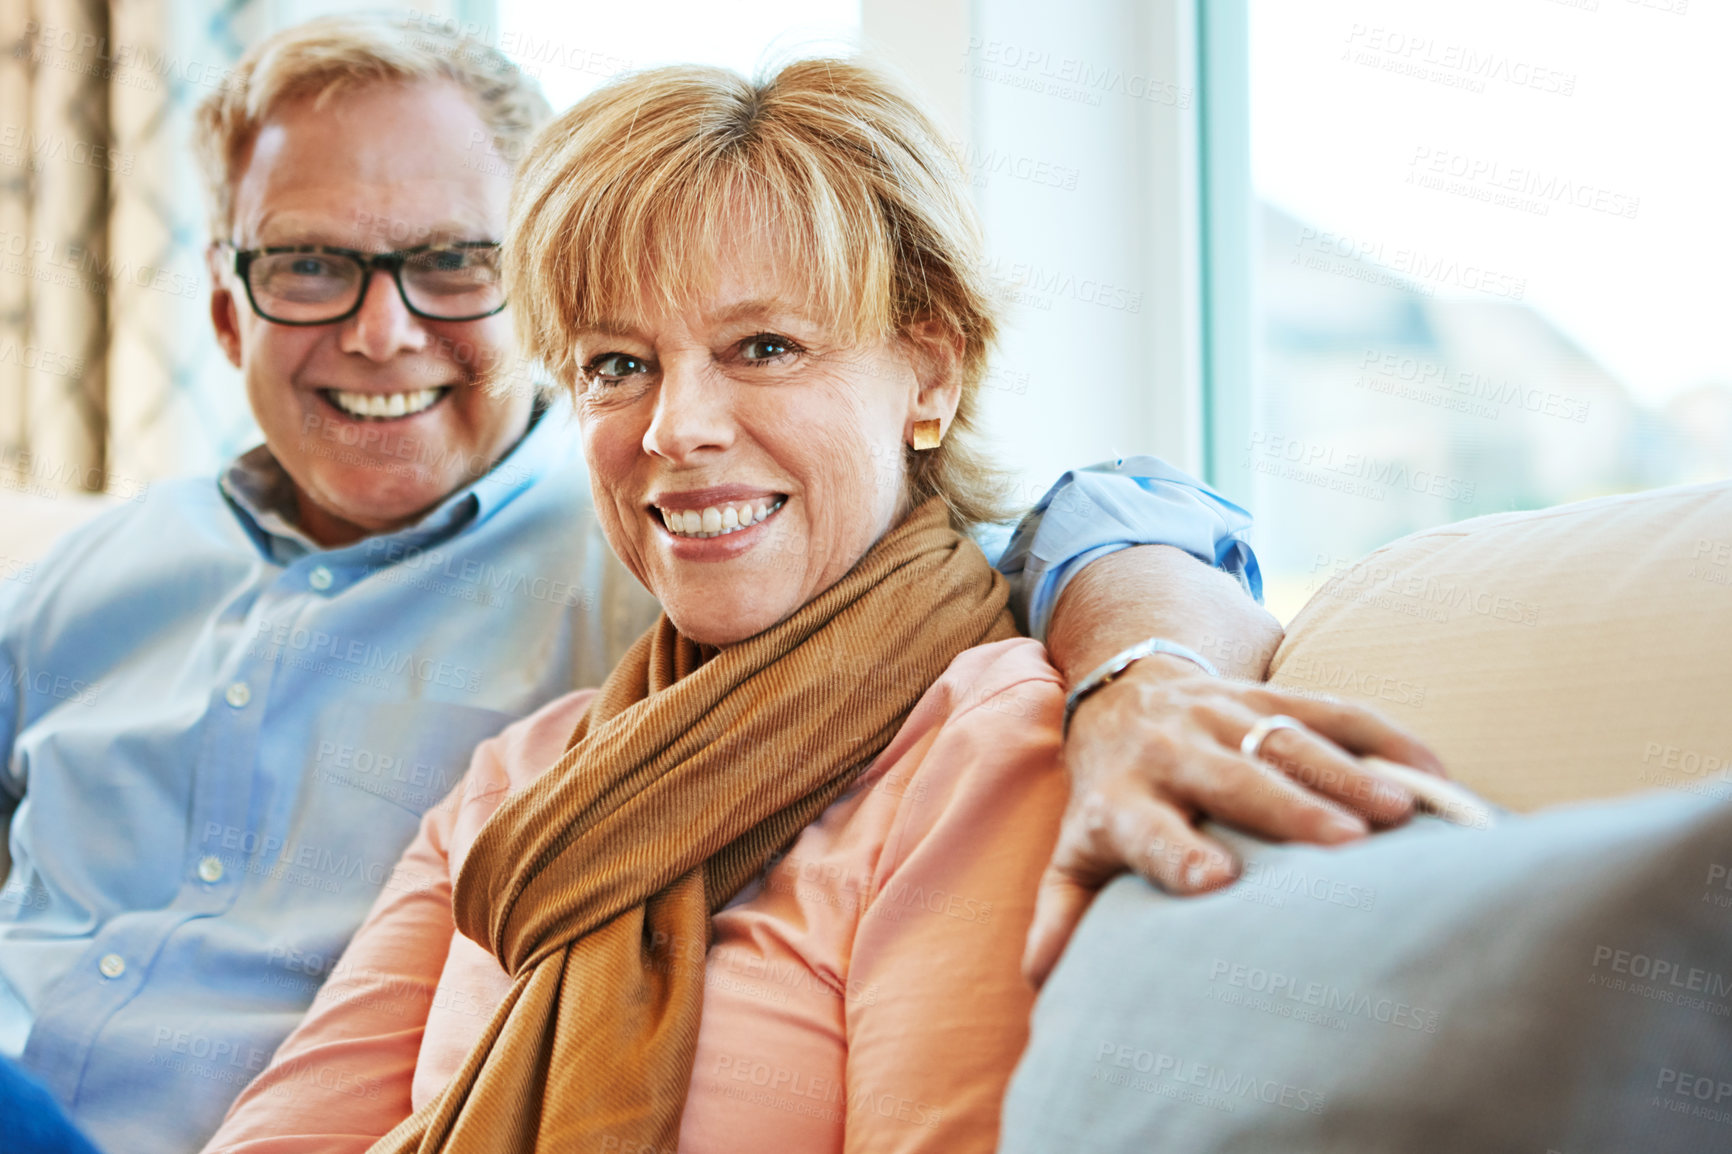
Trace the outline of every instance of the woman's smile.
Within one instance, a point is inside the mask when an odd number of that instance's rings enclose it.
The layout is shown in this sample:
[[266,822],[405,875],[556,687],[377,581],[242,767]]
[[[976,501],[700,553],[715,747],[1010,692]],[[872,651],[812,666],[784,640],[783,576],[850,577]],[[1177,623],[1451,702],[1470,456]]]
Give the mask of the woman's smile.
[[730,534],[749,528],[774,514],[786,500],[786,494],[731,488],[664,494],[651,503],[651,509],[671,537],[707,538]]
[[787,494],[731,487],[660,495],[646,510],[665,548],[677,560],[705,562],[730,560],[749,550],[763,538],[760,528],[787,504]]

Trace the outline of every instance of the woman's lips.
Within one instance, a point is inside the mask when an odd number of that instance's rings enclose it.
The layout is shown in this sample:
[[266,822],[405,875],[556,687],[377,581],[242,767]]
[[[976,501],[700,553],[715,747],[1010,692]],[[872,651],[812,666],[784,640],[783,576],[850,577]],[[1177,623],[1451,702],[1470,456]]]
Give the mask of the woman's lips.
[[660,505],[653,506],[664,530],[674,538],[710,538],[724,536],[749,529],[773,516],[786,502],[786,495],[772,495],[707,504],[701,507],[666,508]]

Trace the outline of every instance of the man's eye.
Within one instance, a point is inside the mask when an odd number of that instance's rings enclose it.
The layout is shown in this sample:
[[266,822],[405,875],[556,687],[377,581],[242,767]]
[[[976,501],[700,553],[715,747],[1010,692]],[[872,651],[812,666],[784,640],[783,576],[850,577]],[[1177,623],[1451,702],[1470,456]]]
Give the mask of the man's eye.
[[791,340],[771,334],[758,334],[743,341],[740,347],[741,355],[748,361],[763,361],[776,359],[798,350],[798,346]]
[[616,383],[626,377],[650,372],[648,363],[642,359],[628,354],[618,353],[610,353],[596,357],[585,365],[585,375],[592,380],[611,384]]

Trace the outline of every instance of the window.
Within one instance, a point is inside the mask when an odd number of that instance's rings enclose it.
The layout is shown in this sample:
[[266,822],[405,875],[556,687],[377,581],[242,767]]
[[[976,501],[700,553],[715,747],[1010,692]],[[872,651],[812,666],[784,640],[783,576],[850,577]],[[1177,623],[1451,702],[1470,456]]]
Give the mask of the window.
[[1722,57],[1732,22],[1726,7],[1683,0],[1462,0],[1393,4],[1371,0],[1250,0],[1248,41],[1256,333],[1249,434],[1242,448],[1272,609],[1285,619],[1339,566],[1406,532],[1463,518],[1649,487],[1723,478],[1732,468],[1732,295],[1726,277],[1732,246],[1725,205],[1732,178],[1721,120],[1732,99]]

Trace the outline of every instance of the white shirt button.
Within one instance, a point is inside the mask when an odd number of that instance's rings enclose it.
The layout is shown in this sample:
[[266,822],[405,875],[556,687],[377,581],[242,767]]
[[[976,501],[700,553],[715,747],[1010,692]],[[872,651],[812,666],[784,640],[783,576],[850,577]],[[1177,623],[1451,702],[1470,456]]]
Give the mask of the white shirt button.
[[250,701],[250,687],[244,682],[237,681],[229,686],[225,693],[225,699],[229,705],[237,709],[245,707]]
[[329,589],[333,582],[333,575],[327,567],[320,565],[315,567],[309,572],[308,579],[309,585],[315,590],[321,591]]
[[99,969],[103,976],[109,979],[115,979],[120,977],[125,973],[126,967],[125,960],[118,954],[110,953],[102,957],[99,961]]
[[197,868],[197,873],[201,880],[207,883],[215,883],[221,880],[224,874],[224,866],[220,859],[214,856],[207,856],[200,861]]

